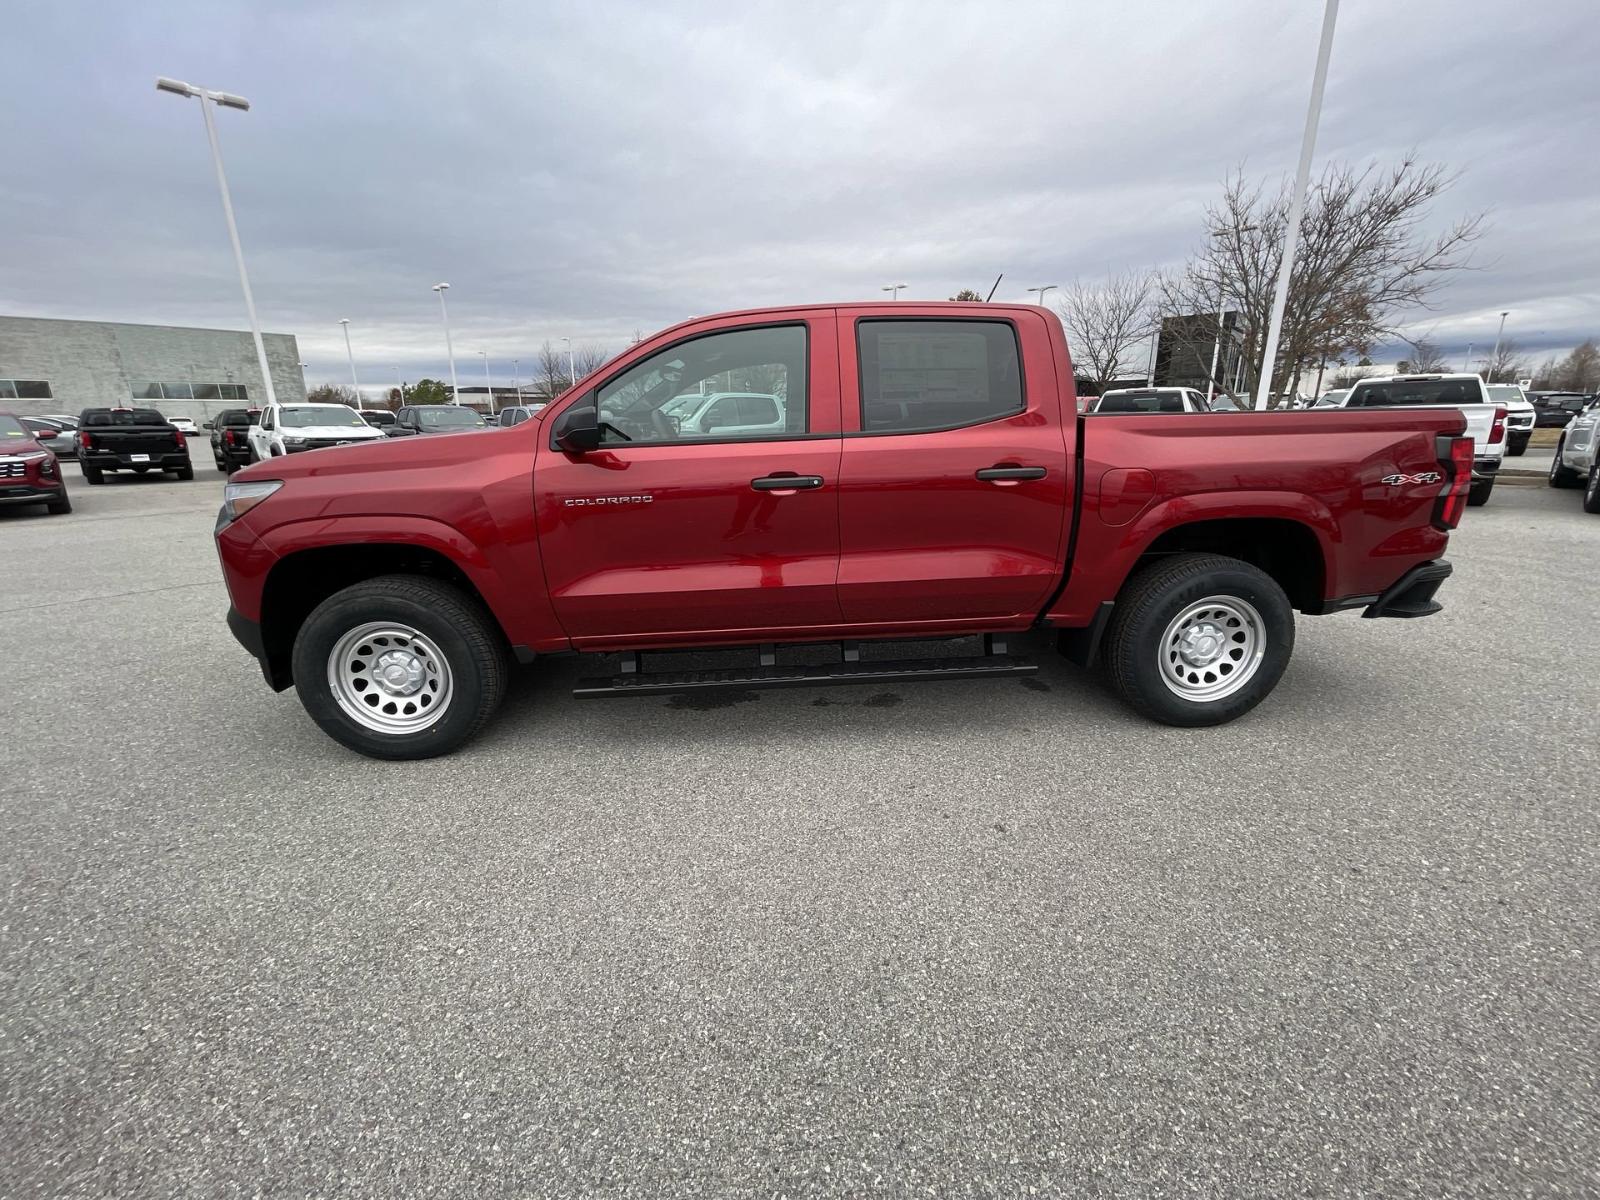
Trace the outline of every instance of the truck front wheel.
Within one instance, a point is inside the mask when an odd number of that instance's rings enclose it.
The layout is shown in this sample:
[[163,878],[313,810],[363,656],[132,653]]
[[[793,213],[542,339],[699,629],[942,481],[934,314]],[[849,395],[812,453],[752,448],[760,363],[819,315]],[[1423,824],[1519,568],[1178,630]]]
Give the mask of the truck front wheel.
[[1121,590],[1107,636],[1106,661],[1112,684],[1127,704],[1143,715],[1169,725],[1189,727],[1222,724],[1245,714],[1273,690],[1288,664],[1294,644],[1293,612],[1283,589],[1263,571],[1241,560],[1210,554],[1181,554],[1162,558],[1136,573]]
[[454,587],[422,576],[390,575],[364,581],[339,591],[316,607],[299,630],[293,646],[292,667],[296,689],[308,714],[330,737],[369,757],[397,760],[428,758],[453,751],[477,734],[502,700],[507,681],[506,651],[499,630],[477,602]]

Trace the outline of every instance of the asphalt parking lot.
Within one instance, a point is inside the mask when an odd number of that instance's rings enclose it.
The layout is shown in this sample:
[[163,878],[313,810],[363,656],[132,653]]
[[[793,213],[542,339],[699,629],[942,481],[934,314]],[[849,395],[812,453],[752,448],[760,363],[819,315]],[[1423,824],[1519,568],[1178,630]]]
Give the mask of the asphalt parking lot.
[[522,676],[488,734],[456,757],[411,765],[362,760],[321,735],[291,694],[273,695],[222,625],[226,602],[210,538],[221,476],[84,485],[69,467],[76,511],[67,518],[0,512],[0,596],[14,672],[0,699],[5,850],[0,851],[0,1194],[93,1196],[368,1195],[1593,1195],[1600,1186],[1600,671],[1592,632],[1600,595],[1600,519],[1582,513],[1577,493],[1506,483],[1453,539],[1445,613],[1425,621],[1301,620],[1296,656],[1276,694],[1246,720],[1208,732],[1150,726],[1059,659],[1031,680],[750,694],[715,707],[660,698],[580,704],[566,694],[585,667],[566,662]]

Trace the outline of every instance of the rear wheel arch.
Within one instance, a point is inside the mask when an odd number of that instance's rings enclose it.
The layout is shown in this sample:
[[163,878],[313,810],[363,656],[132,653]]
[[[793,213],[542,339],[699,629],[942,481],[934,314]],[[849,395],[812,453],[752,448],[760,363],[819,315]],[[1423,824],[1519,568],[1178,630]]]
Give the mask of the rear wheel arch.
[[1153,538],[1131,564],[1120,585],[1119,591],[1142,570],[1159,561],[1180,554],[1212,554],[1240,560],[1262,570],[1282,588],[1293,607],[1303,612],[1319,611],[1327,597],[1330,574],[1329,553],[1313,526],[1290,517],[1240,516],[1193,521],[1170,527]]

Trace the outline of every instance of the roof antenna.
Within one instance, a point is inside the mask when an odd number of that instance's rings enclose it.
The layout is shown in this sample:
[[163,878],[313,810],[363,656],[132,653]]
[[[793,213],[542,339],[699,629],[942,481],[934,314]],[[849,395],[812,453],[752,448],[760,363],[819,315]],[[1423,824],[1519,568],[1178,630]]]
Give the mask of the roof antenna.
[[993,295],[998,288],[999,284],[1003,278],[1003,271],[997,278],[985,301],[986,303],[992,300]]

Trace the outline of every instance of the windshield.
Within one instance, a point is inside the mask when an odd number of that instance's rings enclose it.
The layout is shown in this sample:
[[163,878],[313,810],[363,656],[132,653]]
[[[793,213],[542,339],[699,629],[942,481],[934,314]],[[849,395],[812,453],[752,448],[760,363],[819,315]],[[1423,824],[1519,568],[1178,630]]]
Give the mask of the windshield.
[[131,425],[167,425],[166,419],[155,409],[118,409],[116,410],[94,410],[84,413],[82,424],[89,426]]
[[25,439],[31,437],[30,432],[15,418],[8,415],[0,415],[0,440],[7,439]]
[[1481,385],[1472,379],[1435,379],[1431,380],[1398,380],[1387,382],[1358,384],[1344,407],[1409,406],[1475,404],[1484,402]]
[[343,406],[332,405],[324,407],[286,407],[281,410],[280,428],[331,427],[365,427],[365,423],[355,411]]
[[417,411],[422,427],[430,429],[465,429],[486,427],[487,423],[484,417],[472,409],[454,406],[442,406],[435,408],[425,408]]
[[1487,388],[1493,401],[1499,401],[1517,403],[1525,402],[1525,397],[1521,388],[1514,385],[1492,385]]

